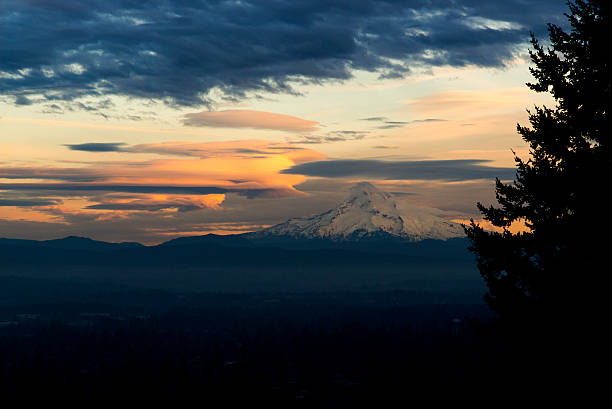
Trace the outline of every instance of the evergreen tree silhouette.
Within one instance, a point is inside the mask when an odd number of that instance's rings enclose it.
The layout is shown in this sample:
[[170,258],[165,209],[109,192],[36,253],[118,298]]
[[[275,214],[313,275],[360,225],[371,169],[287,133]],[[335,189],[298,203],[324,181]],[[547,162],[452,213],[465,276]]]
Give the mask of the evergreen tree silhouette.
[[[571,27],[568,33],[555,24],[548,24],[550,43],[543,46],[532,33],[530,55],[533,65],[530,71],[536,82],[525,84],[535,92],[548,92],[555,98],[556,106],[552,108],[544,106],[528,111],[530,126],[517,125],[518,132],[530,147],[530,157],[524,161],[515,154],[517,168],[515,182],[508,184],[496,180],[497,207],[477,205],[484,218],[504,232],[488,232],[473,220],[465,228],[481,274],[489,288],[485,298],[502,322],[523,325],[529,322],[535,329],[543,323],[580,322],[589,311],[588,305],[602,299],[599,294],[609,269],[608,253],[610,229],[609,199],[603,198],[610,181],[612,165],[610,146],[610,109],[611,93],[609,0],[580,1],[568,2],[570,12],[565,14]],[[525,223],[529,231],[522,233],[511,233],[508,226],[517,221]]]

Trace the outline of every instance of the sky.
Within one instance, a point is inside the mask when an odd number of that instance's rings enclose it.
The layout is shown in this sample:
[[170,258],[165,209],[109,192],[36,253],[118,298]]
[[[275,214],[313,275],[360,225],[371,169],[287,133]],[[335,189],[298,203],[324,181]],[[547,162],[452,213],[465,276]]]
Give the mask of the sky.
[[565,26],[566,3],[558,0],[458,0],[354,1],[282,0],[260,1],[139,0],[0,0],[0,238],[48,239],[74,235],[109,241],[138,241],[149,245],[184,235],[241,233],[325,211],[341,201],[352,184],[365,180],[390,193],[401,203],[437,208],[441,216],[453,221],[481,220],[475,203],[494,204],[494,178],[511,181],[515,174],[514,153],[525,159],[529,150],[516,131],[516,123],[527,124],[529,107],[554,104],[549,95],[533,93],[525,84],[530,81],[529,32],[545,43],[547,22]]

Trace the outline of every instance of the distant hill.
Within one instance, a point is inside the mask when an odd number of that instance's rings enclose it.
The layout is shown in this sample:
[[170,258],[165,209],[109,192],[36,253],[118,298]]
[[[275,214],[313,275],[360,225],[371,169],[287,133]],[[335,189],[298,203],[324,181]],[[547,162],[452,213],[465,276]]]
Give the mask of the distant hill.
[[427,240],[416,242],[403,242],[380,240],[349,242],[336,242],[328,240],[302,239],[283,240],[279,238],[249,239],[240,235],[232,236],[207,235],[173,240],[156,246],[125,245],[81,240],[59,240],[52,243],[27,240],[0,240],[1,277],[19,277],[79,283],[99,288],[109,285],[116,285],[144,289],[186,292],[233,292],[246,293],[293,292],[370,291],[405,290],[422,294],[442,294],[446,297],[467,297],[473,301],[481,301],[484,289],[472,256],[467,249],[467,239]]
[[88,250],[101,251],[143,247],[141,243],[131,242],[112,243],[94,240],[89,238],[74,236],[69,236],[64,238],[41,241],[0,238],[0,246],[5,245],[30,246],[36,247],[57,249],[80,250]]
[[171,265],[175,266],[244,265],[277,265],[294,264],[309,265],[346,263],[351,264],[357,263],[374,264],[385,261],[393,261],[399,256],[406,258],[426,259],[434,257],[438,259],[473,259],[467,248],[467,239],[425,240],[419,242],[399,241],[385,236],[354,242],[340,242],[324,239],[287,238],[282,236],[255,237],[248,235],[220,235],[208,234],[174,239],[154,246],[146,246],[136,243],[111,243],[78,237],[41,241],[0,238],[0,256],[5,267],[35,265],[44,265],[51,269],[55,266],[74,265],[105,266],[160,266]]

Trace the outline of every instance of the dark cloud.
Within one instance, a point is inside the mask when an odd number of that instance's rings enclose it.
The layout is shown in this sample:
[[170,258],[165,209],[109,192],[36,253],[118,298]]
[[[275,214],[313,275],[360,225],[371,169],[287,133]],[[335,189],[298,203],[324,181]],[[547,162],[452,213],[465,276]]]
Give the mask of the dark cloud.
[[63,108],[57,104],[47,104],[44,108],[42,112],[44,113],[57,114],[63,114],[64,112],[64,108]]
[[30,99],[23,95],[17,95],[15,99],[15,104],[24,106],[31,105],[32,103],[32,101]]
[[71,144],[63,145],[71,149],[69,150],[92,152],[119,152],[123,150],[122,146],[126,143],[84,143],[82,144]]
[[380,122],[383,124],[376,127],[378,129],[390,129],[397,128],[417,123],[437,122],[441,122],[448,121],[445,119],[435,118],[431,118],[419,119],[408,121],[394,121],[390,120],[386,117],[370,117],[360,119],[364,121],[376,122]]
[[361,118],[361,120],[366,121],[374,121],[378,122],[378,121],[382,122],[387,120],[387,118],[385,117],[369,117],[367,118]]
[[77,182],[99,182],[107,179],[108,177],[100,172],[92,169],[57,168],[18,167],[5,167],[0,169],[0,178],[11,179],[33,179],[56,180],[79,183]]
[[198,206],[191,204],[169,202],[167,203],[152,203],[148,204],[136,203],[104,203],[87,206],[86,209],[105,210],[113,210],[144,211],[155,212],[168,209],[176,209],[181,212],[190,211],[204,208],[206,206]]
[[405,123],[394,123],[378,126],[377,129],[390,129],[399,128],[404,126],[408,124],[407,122]]
[[408,122],[411,123],[438,122],[445,122],[449,120],[437,118],[427,118],[425,119],[415,120]]
[[44,191],[75,191],[104,192],[136,193],[149,194],[192,194],[196,195],[217,194],[227,193],[226,189],[215,187],[172,186],[136,185],[106,185],[98,184],[94,185],[90,184],[52,183],[1,183],[0,190],[6,190],[25,191],[29,190]]
[[442,122],[447,121],[446,119],[434,118],[430,118],[420,119],[408,121],[392,121],[385,117],[371,117],[369,118],[363,118],[360,120],[375,122],[380,122],[383,124],[376,127],[378,129],[388,129],[399,128],[404,126],[413,124],[417,123],[438,122]]
[[257,189],[241,188],[227,188],[211,186],[173,186],[151,185],[89,184],[57,183],[0,183],[0,190],[25,191],[38,191],[45,192],[49,191],[74,192],[102,192],[125,193],[154,194],[200,195],[232,193],[249,198],[266,197],[275,197],[294,196],[295,192],[287,188],[261,188]]
[[485,166],[486,160],[467,160],[439,160],[405,161],[355,160],[334,160],[303,163],[282,171],[281,173],[333,178],[360,177],[374,178],[390,180],[431,180],[454,181],[498,178],[507,180],[514,178],[515,168],[505,168]]
[[[187,156],[205,158],[220,155],[230,155],[237,156],[243,154],[247,155],[251,154],[264,155],[279,155],[284,154],[288,151],[294,151],[303,150],[306,148],[291,146],[287,146],[263,145],[260,149],[233,147],[209,147],[204,144],[192,143],[167,143],[149,144],[129,145],[123,142],[102,143],[97,142],[93,143],[71,144],[65,144],[70,150],[92,152],[111,152],[134,153],[152,153],[161,155],[176,156]],[[12,174],[20,174],[22,179],[30,172],[29,168],[11,168],[16,170],[9,173]],[[354,131],[338,131],[339,134],[348,134],[354,137],[358,137],[365,133]],[[46,169],[36,168],[40,174],[44,172],[49,173],[50,169]],[[138,165],[138,163],[132,163],[131,165]]]
[[[0,47],[0,76],[4,95],[13,96],[14,103],[73,101],[79,97],[115,95],[158,100],[174,105],[195,106],[211,104],[209,91],[216,88],[228,99],[236,101],[258,92],[295,93],[292,83],[319,83],[323,81],[349,79],[355,69],[377,72],[385,79],[406,75],[414,66],[469,65],[500,67],[517,52],[517,45],[526,42],[530,30],[545,38],[545,22],[563,23],[566,6],[562,1],[481,0],[365,0],[356,2],[320,0],[275,0],[247,1],[187,0],[170,2],[163,0],[126,0],[38,1],[4,0],[0,19],[4,35]],[[100,110],[98,105],[84,104],[73,109]]]
[[60,200],[52,199],[0,199],[0,206],[8,206],[25,207],[44,206],[48,206],[55,205],[61,202]]
[[318,144],[359,140],[363,139],[370,133],[367,131],[338,130],[340,131],[332,131],[327,133],[323,135],[307,135],[296,138],[289,140],[290,143],[297,144]]

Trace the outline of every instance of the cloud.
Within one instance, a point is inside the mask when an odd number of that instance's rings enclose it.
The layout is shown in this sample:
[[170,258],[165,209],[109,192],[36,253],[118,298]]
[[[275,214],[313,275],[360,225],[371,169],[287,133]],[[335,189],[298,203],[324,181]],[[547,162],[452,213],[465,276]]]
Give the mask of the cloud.
[[238,128],[246,128],[265,129],[298,132],[309,132],[317,130],[318,122],[303,119],[288,115],[252,110],[226,110],[222,111],[206,111],[186,114],[183,123],[188,126],[213,127]]
[[199,195],[218,194],[227,193],[228,189],[212,186],[181,186],[163,185],[105,184],[85,184],[63,183],[0,183],[0,190],[27,191],[61,191],[84,192],[103,192],[151,194],[178,194]]
[[86,184],[52,183],[39,184],[33,183],[0,183],[0,190],[27,191],[33,191],[46,192],[50,191],[67,192],[79,192],[88,193],[95,192],[118,193],[152,194],[157,195],[206,195],[232,193],[249,198],[266,197],[278,197],[299,195],[300,193],[289,187],[265,187],[259,188],[237,187],[197,186],[146,185],[137,185],[127,184],[123,185],[103,184]]
[[15,99],[15,105],[27,106],[32,104],[32,102],[30,99],[23,95],[17,95]]
[[0,206],[30,207],[39,206],[49,206],[58,204],[59,200],[45,199],[0,199]]
[[[42,166],[0,167],[0,178],[16,183],[0,183],[2,213],[0,219],[66,223],[82,226],[86,223],[117,218],[129,218],[142,212],[162,218],[209,209],[226,212],[225,203],[228,197],[271,201],[306,195],[293,187],[305,180],[304,176],[283,174],[279,171],[294,165],[321,159],[325,156],[313,150],[269,141],[246,140],[240,141],[197,143],[193,142],[173,142],[133,145],[98,142],[67,146],[73,155],[79,155],[78,151],[83,151],[122,156],[122,161],[75,162],[79,167],[56,167]],[[142,160],[131,160],[134,154],[160,154],[161,158]]]
[[[190,106],[211,105],[214,94],[233,101],[258,93],[295,93],[294,84],[344,80],[351,78],[355,70],[378,72],[382,78],[397,78],[408,74],[416,67],[476,65],[486,67],[502,67],[517,54],[517,46],[526,43],[529,29],[541,37],[546,35],[545,22],[562,23],[566,5],[556,0],[529,2],[521,0],[497,0],[484,2],[473,0],[415,0],[411,1],[367,0],[356,2],[340,2],[324,0],[226,1],[187,0],[178,2],[155,0],[136,2],[131,0],[45,1],[8,0],[3,3],[2,27],[10,36],[4,38],[0,47],[0,72],[4,95],[12,96],[13,103],[72,101],[87,96],[99,98],[114,95],[163,101],[171,105]],[[74,109],[98,109],[95,105],[74,105]]]
[[289,139],[290,143],[297,144],[318,144],[340,142],[359,140],[363,139],[370,133],[367,131],[338,130],[340,131],[332,131],[322,135],[304,135],[300,137]]
[[33,179],[56,180],[74,182],[97,182],[106,180],[108,176],[104,174],[99,170],[94,168],[61,168],[39,167],[2,167],[0,170],[0,178],[9,179]]
[[410,192],[388,192],[398,197],[411,196],[416,196],[417,194],[418,193]]
[[398,128],[413,124],[433,122],[444,122],[448,120],[444,119],[436,118],[431,118],[419,119],[407,121],[394,121],[390,120],[386,117],[371,117],[367,118],[361,118],[362,121],[378,122],[382,123],[382,125],[377,126],[376,129],[391,129]]
[[427,119],[414,120],[409,122],[410,124],[415,123],[419,123],[436,122],[443,122],[447,121],[446,119],[434,118],[425,118]]
[[365,177],[375,179],[394,180],[425,180],[458,181],[499,178],[505,180],[514,178],[515,168],[505,168],[485,166],[486,160],[477,160],[467,159],[465,160],[439,160],[405,161],[355,160],[333,160],[304,163],[284,170],[280,173],[333,178]]
[[92,152],[120,152],[123,150],[122,147],[126,143],[84,143],[80,144],[71,144],[63,145],[71,149],[69,150]]
[[[222,158],[260,158],[285,157],[296,163],[300,163],[319,159],[323,157],[320,153],[306,148],[279,143],[253,140],[243,140],[241,141],[215,142],[202,143],[198,142],[167,142],[148,144],[128,145],[124,143],[86,143],[74,145],[66,145],[70,150],[93,152],[109,152],[155,154],[166,156],[185,156],[203,159]],[[4,174],[7,178],[23,178],[32,172],[37,172],[42,178],[53,179],[58,179],[57,176],[71,176],[75,173],[73,169],[17,168],[8,168]],[[89,169],[84,167],[83,172],[77,176],[81,178],[85,177],[89,179],[102,176],[95,173],[87,176]],[[355,138],[360,138],[361,132],[345,131],[339,131],[331,134],[342,134],[347,133]],[[127,166],[147,166],[147,162],[127,162]],[[4,173],[0,171],[0,178]]]
[[180,197],[165,197],[161,200],[157,197],[146,196],[127,201],[114,197],[105,198],[103,203],[86,206],[85,209],[123,211],[139,211],[156,212],[162,210],[175,210],[179,212],[184,212],[207,208],[220,210],[220,204],[224,201],[226,196],[223,194],[210,194],[199,197],[186,196]]

